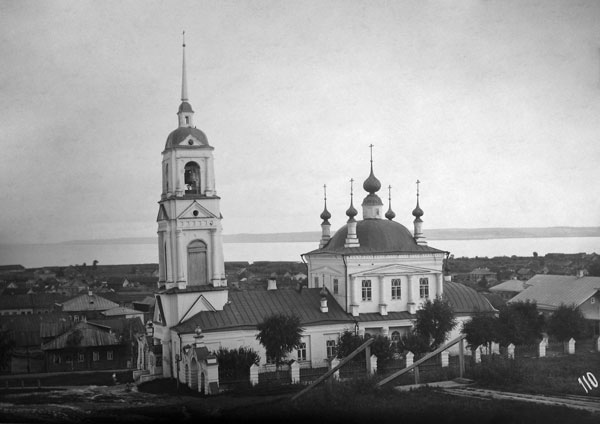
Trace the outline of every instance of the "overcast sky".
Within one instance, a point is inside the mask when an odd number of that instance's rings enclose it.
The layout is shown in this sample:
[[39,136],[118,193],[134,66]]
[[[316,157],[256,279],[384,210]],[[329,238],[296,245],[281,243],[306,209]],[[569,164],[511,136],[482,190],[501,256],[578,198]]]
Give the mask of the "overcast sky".
[[[214,149],[217,193],[221,198],[224,233],[319,231],[323,184],[327,183],[332,230],[344,225],[349,201],[349,178],[357,180],[355,206],[366,196],[361,186],[369,171],[369,144],[373,144],[375,174],[385,187],[392,185],[392,205],[399,222],[412,229],[416,179],[420,178],[424,228],[551,226],[600,226],[600,2],[594,0],[384,1],[44,1],[0,0],[0,196],[2,203],[0,242],[50,242],[77,239],[154,236],[161,188],[161,155],[167,135],[176,128],[181,86],[181,31],[186,31],[189,96],[197,127],[204,131]],[[387,189],[379,192],[387,207]]]

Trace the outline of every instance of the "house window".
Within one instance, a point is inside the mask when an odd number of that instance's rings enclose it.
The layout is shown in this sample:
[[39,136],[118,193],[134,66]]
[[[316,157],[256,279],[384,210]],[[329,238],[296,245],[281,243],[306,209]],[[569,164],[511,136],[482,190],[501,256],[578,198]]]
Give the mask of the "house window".
[[420,292],[420,298],[426,299],[429,298],[429,282],[428,278],[424,277],[426,278],[420,278],[420,284],[419,282]]
[[329,359],[334,357],[337,355],[337,351],[336,340],[327,340],[326,342],[327,356]]
[[315,276],[314,279],[314,286],[317,287],[319,286],[319,278]]
[[84,353],[79,353],[78,356],[78,362],[83,362],[85,361],[85,357]]
[[99,361],[99,352],[95,351],[93,353],[93,361]]
[[392,300],[397,300],[401,298],[401,280],[399,279],[392,279],[391,289],[392,291],[391,296],[392,294]]
[[307,357],[306,347],[306,343],[301,343],[297,351],[297,357],[298,361],[306,361]]
[[60,364],[61,362],[61,356],[58,354],[54,354],[53,360],[54,364]]
[[73,317],[75,322],[78,322],[79,321],[79,317],[78,315],[74,315]]
[[363,280],[362,283],[362,300],[365,301],[371,301],[372,299],[372,295],[371,280]]
[[113,351],[111,350],[109,351],[107,351],[107,360],[113,360]]
[[397,331],[393,331],[391,337],[392,342],[397,343],[399,340],[400,342],[400,333]]
[[334,294],[338,294],[339,290],[339,284],[338,279],[333,279],[333,292]]
[[590,300],[591,305],[592,304],[595,304],[596,300],[593,296]]

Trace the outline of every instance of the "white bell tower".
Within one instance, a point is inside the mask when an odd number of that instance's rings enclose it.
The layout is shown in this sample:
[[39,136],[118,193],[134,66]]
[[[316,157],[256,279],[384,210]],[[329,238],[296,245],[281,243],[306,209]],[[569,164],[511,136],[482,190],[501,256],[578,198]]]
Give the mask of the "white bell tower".
[[158,225],[159,273],[158,289],[185,289],[191,286],[202,286],[225,287],[227,284],[225,276],[222,242],[221,212],[215,187],[213,147],[209,145],[206,135],[194,126],[194,112],[188,101],[184,38],[183,47],[183,57],[181,102],[178,112],[178,128],[169,134],[162,156],[162,191],[157,220]]

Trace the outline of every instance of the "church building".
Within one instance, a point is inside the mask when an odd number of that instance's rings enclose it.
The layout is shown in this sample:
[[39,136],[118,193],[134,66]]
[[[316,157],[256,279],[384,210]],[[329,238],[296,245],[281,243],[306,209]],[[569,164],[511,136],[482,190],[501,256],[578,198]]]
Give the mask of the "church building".
[[[299,317],[304,330],[301,347],[290,355],[303,367],[323,367],[335,355],[338,337],[346,330],[372,335],[381,334],[395,340],[412,328],[417,311],[426,300],[444,295],[453,307],[460,323],[468,319],[474,314],[494,311],[487,300],[468,287],[444,280],[443,264],[448,252],[428,246],[423,235],[418,183],[413,234],[395,219],[390,197],[388,210],[383,216],[383,202],[377,194],[382,185],[373,172],[372,149],[370,173],[363,185],[366,195],[362,203],[362,220],[357,220],[358,211],[354,207],[352,185],[346,224],[330,237],[330,215],[326,203],[321,219],[322,236],[317,249],[301,255],[307,264],[308,287],[278,289],[276,280],[270,280],[268,289],[242,290],[227,285],[224,268],[221,216],[215,182],[213,149],[204,133],[194,125],[194,112],[188,99],[184,41],[181,102],[178,112],[178,128],[169,134],[162,155],[162,190],[159,203],[158,226],[159,277],[154,316],[138,344],[138,369],[149,378],[161,377],[174,378],[204,393],[218,393],[218,366],[214,352],[221,348],[249,347],[260,353],[262,370],[268,369],[265,350],[256,339],[257,325],[275,313],[293,314]],[[461,330],[458,325],[451,337]]]

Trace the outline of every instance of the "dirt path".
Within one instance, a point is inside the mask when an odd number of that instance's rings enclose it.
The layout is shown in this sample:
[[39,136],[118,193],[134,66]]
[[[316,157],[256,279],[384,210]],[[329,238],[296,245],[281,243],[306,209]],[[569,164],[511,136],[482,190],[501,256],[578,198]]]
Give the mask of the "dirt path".
[[479,399],[500,399],[513,400],[525,402],[531,402],[548,405],[561,406],[585,410],[594,413],[600,414],[600,399],[592,397],[570,395],[554,396],[525,394],[469,387],[452,387],[450,388],[443,388],[441,392],[457,396],[474,398]]

